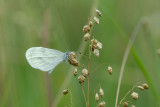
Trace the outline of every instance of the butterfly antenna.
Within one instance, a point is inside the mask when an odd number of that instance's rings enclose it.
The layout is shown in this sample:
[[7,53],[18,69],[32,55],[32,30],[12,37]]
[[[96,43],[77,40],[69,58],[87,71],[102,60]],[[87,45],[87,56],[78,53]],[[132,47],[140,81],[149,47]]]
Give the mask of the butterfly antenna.
[[75,53],[82,56],[83,57],[84,57],[88,59],[88,57],[84,55],[83,55],[81,51],[75,51]]

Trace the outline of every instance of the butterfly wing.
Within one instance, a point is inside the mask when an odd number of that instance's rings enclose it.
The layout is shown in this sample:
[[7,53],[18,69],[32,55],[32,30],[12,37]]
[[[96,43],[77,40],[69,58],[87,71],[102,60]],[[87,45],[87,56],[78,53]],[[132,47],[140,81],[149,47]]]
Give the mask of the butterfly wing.
[[65,53],[63,53],[57,50],[51,49],[40,47],[33,47],[29,49],[26,52],[26,58],[29,63],[33,68],[42,70],[43,71],[49,71],[51,73],[55,67],[65,59],[64,56]]

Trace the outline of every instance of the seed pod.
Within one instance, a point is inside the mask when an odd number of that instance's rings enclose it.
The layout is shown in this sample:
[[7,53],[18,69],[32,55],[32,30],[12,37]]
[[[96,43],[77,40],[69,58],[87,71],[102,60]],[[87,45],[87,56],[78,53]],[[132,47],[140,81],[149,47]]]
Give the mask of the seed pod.
[[92,51],[93,51],[97,48],[96,47],[95,45],[90,45]]
[[78,66],[78,61],[76,59],[72,58],[69,57],[68,60],[69,63],[74,66]]
[[136,107],[133,105],[131,105],[131,107]]
[[145,89],[141,86],[137,86],[137,88],[141,89],[139,90],[143,90]]
[[76,54],[74,52],[70,52],[69,55],[70,58],[76,58]]
[[110,66],[108,66],[108,71],[111,76],[112,74],[112,67]]
[[83,32],[86,33],[90,31],[90,29],[89,25],[85,25],[83,28]]
[[94,16],[94,20],[96,24],[99,24],[99,18],[95,17]]
[[104,92],[102,88],[100,88],[99,93],[102,99],[104,96]]
[[142,83],[142,87],[145,89],[148,89],[150,87],[145,83],[143,85]]
[[124,102],[123,105],[123,107],[128,107],[128,103],[126,102]]
[[76,67],[74,70],[74,76],[77,76],[77,71],[78,71]]
[[92,39],[91,42],[91,48],[93,52],[97,47],[97,43],[99,42],[95,39]]
[[94,49],[94,53],[96,57],[97,56],[98,58],[99,54],[99,50],[98,49]]
[[91,41],[91,45],[97,45],[98,41],[96,39],[92,39]]
[[79,83],[82,84],[84,82],[85,78],[83,75],[80,75],[78,78]]
[[138,98],[138,93],[134,92],[131,94],[131,97],[135,100],[139,99]]
[[63,91],[64,96],[65,95],[68,94],[69,91],[66,89],[64,90]]
[[97,103],[99,100],[99,96],[97,92],[95,95],[95,99]]
[[87,32],[84,36],[84,40],[87,41],[90,39],[90,34],[88,33]]
[[102,48],[102,43],[98,42],[96,46],[97,49],[101,50]]
[[85,78],[88,74],[88,70],[84,68],[82,71],[82,74]]
[[102,15],[100,11],[96,9],[96,11],[97,15],[101,17]]
[[105,107],[106,103],[103,101],[99,103],[98,107]]
[[89,21],[89,27],[91,28],[93,25],[92,21]]

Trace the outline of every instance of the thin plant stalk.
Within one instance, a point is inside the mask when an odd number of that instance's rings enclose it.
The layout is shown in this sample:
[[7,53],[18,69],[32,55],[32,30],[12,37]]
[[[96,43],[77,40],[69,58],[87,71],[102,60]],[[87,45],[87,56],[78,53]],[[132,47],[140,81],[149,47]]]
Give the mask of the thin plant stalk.
[[85,100],[86,106],[87,107],[88,103],[87,105],[87,102],[84,91],[83,86],[82,84],[81,86],[82,92]]
[[140,29],[142,24],[141,21],[140,21],[135,28],[132,34],[127,46],[125,51],[122,63],[120,71],[119,79],[118,83],[117,92],[116,96],[115,107],[117,107],[119,94],[121,83],[124,71],[124,68],[129,54],[132,46],[137,35]]
[[[47,47],[48,47],[49,41],[49,34],[50,36],[49,32],[51,19],[51,15],[50,8],[47,8],[44,13],[43,16],[43,21],[42,36],[42,46]],[[48,105],[51,106],[53,98],[52,95],[53,95],[52,90],[50,77],[49,77],[48,73],[45,73],[44,75],[46,87],[45,85],[46,89],[46,91],[48,99]]]
[[119,104],[118,107],[119,107],[120,103],[121,104],[131,91],[133,91],[135,87],[139,84],[141,83],[139,81],[137,84],[132,87],[132,89],[130,89],[122,99]]
[[71,97],[71,107],[72,107],[73,103],[72,105],[72,94],[69,90],[69,93]]
[[91,57],[92,53],[90,45],[90,39],[89,41],[89,57],[88,70],[88,107],[89,107],[89,82],[90,70],[91,61]]

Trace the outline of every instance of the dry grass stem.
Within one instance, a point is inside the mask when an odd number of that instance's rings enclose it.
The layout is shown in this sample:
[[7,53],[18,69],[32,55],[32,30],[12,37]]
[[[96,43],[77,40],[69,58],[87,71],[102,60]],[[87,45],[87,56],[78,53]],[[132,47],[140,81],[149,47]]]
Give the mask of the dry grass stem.
[[72,107],[73,103],[72,102],[72,94],[69,90],[69,93],[71,97],[71,107]]
[[84,91],[83,86],[82,84],[81,86],[82,92],[85,100],[86,106],[87,107],[88,103],[87,105],[87,102]]
[[118,106],[119,107],[120,103],[121,105],[122,103],[126,97],[127,97],[130,92],[134,90],[135,86],[136,88],[139,83],[140,85],[140,82],[137,83],[137,84],[132,87],[132,89],[127,92],[120,102]]
[[142,21],[140,21],[136,26],[133,32],[134,33],[132,33],[127,46],[125,51],[122,63],[121,67],[120,72],[118,83],[117,92],[116,96],[115,107],[117,107],[118,100],[120,88],[123,75],[124,71],[124,69],[128,56],[130,52],[130,50],[138,33],[141,27],[142,23]]

